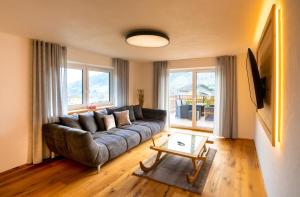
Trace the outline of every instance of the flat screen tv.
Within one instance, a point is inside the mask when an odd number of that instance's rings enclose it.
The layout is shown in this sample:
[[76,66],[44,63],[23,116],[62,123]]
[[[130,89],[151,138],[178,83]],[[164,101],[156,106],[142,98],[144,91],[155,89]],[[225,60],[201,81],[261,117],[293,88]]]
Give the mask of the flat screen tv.
[[257,62],[253,53],[250,48],[249,50],[248,48],[247,60],[246,64],[248,79],[250,94],[251,99],[257,109],[260,109],[264,107],[264,100],[265,87],[264,83],[265,79],[261,79],[260,76],[258,67]]

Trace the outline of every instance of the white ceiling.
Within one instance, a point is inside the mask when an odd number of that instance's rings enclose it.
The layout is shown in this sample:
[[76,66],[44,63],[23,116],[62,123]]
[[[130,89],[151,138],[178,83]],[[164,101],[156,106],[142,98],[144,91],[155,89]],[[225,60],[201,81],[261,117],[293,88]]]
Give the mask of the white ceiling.
[[[256,28],[263,0],[105,0],[0,0],[0,31],[16,34],[22,36],[62,43],[68,46],[88,50],[110,56],[141,60],[167,60],[206,57],[245,52],[248,47],[253,47]],[[130,46],[124,41],[124,36],[128,31],[137,28],[147,28],[160,30],[167,33],[170,38],[170,44],[162,48],[141,48]]]

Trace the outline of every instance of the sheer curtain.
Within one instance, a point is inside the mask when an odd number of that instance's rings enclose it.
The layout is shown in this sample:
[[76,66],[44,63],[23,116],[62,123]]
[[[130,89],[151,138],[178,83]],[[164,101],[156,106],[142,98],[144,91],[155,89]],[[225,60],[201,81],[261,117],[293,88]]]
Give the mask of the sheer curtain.
[[216,101],[215,113],[217,118],[216,125],[214,130],[214,134],[220,136],[227,138],[237,138],[237,123],[236,116],[237,112],[236,85],[236,56],[222,56],[217,58],[217,62],[216,75],[217,76]]
[[34,164],[42,162],[43,158],[46,158],[50,156],[49,150],[43,140],[42,129],[42,124],[58,121],[58,117],[67,112],[66,93],[65,89],[67,85],[66,82],[67,53],[67,48],[57,44],[37,40],[33,40],[33,133],[32,158]]
[[114,82],[115,84],[115,99],[114,103],[118,106],[123,106],[128,105],[129,101],[129,64],[128,60],[125,60],[117,58],[113,58],[112,61],[116,78]]
[[167,80],[168,62],[166,61],[159,61],[153,63],[153,77],[154,75],[153,82],[153,108],[156,109],[167,109]]

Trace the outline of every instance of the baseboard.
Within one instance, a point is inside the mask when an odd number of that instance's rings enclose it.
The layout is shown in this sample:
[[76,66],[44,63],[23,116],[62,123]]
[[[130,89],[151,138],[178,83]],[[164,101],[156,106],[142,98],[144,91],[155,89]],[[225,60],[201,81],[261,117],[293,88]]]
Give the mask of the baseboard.
[[256,144],[255,140],[253,139],[255,150],[255,151],[257,158],[258,165],[259,171],[261,175],[262,181],[264,188],[266,195],[267,193],[266,187],[265,183],[264,174],[263,174],[261,166],[259,157],[257,153]]
[[0,172],[0,176],[2,176],[6,174],[9,174],[16,171],[17,170],[25,168],[34,165],[32,164],[27,163],[29,164],[24,164],[13,168],[2,172]]

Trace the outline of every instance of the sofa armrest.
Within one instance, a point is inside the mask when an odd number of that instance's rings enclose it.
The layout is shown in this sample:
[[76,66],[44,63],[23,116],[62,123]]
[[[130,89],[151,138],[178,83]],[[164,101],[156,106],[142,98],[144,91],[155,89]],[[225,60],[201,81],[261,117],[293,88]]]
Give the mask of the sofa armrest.
[[144,119],[155,120],[166,121],[167,113],[167,111],[165,110],[156,109],[142,108],[142,111]]
[[88,166],[95,167],[103,163],[108,160],[108,152],[107,148],[96,143],[89,132],[78,129],[75,129],[68,127],[56,124],[45,124],[43,127],[43,133],[46,143],[50,150],[56,153],[65,157],[79,162],[83,164]]

